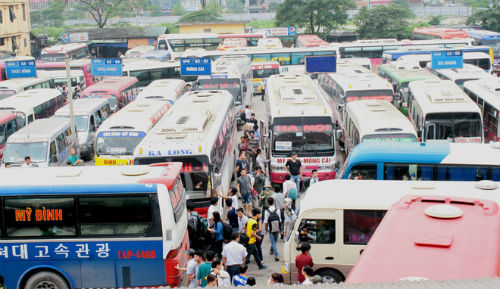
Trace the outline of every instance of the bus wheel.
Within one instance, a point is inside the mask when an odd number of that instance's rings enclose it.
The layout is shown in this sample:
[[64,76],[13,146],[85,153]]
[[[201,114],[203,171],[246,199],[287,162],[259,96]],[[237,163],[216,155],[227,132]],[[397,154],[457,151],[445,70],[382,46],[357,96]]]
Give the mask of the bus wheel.
[[338,271],[329,269],[324,269],[316,272],[315,274],[321,276],[323,280],[322,279],[323,283],[339,283],[344,281],[345,279]]
[[43,271],[38,273],[37,273],[30,277],[27,281],[23,289],[70,289],[65,281],[60,275],[51,272]]

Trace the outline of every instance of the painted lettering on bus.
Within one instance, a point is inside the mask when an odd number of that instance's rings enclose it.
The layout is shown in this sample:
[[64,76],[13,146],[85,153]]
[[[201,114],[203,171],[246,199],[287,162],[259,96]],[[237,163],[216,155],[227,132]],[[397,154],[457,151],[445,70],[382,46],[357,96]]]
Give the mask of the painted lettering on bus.
[[276,125],[276,131],[279,132],[298,132],[300,131],[298,126],[294,125]]
[[156,257],[156,251],[154,250],[144,250],[140,251],[138,250],[136,251],[128,250],[126,251],[118,251],[118,255],[119,259],[130,259],[135,257],[137,259],[155,259]]
[[[192,155],[193,153],[194,152],[190,149],[182,149],[178,150],[167,150],[167,154],[165,154],[169,156],[188,155]],[[163,155],[161,151],[148,151],[148,156],[161,156]]]
[[[321,158],[300,158],[300,161],[304,164],[318,164],[331,163],[332,161],[330,157],[325,157]],[[285,164],[288,159],[282,158],[277,158],[276,161],[277,164]]]
[[[34,210],[35,216],[35,221],[62,221],[62,209],[47,209],[43,206],[42,209],[38,209]],[[30,222],[32,218],[32,216],[33,210],[28,207],[24,210],[16,210],[15,213],[15,218],[16,222],[22,222],[26,221]]]

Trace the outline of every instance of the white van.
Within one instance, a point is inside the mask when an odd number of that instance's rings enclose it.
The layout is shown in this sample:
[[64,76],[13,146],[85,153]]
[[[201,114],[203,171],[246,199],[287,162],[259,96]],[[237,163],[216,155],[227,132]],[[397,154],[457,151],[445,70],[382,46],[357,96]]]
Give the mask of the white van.
[[70,119],[51,118],[35,120],[10,136],[7,141],[4,154],[2,161],[2,167],[5,167],[5,164],[10,164],[14,167],[22,165],[26,156],[30,156],[31,160],[36,166],[40,167],[57,166],[65,164],[69,156],[69,151],[73,144],[72,136],[70,128]]
[[[96,136],[96,132],[100,125],[111,115],[111,111],[109,99],[99,98],[84,98],[74,100],[74,106],[75,124],[78,135],[78,142],[80,155],[86,160],[91,160],[94,153],[94,145]],[[54,117],[61,118],[70,119],[70,115],[69,104],[57,110]]]

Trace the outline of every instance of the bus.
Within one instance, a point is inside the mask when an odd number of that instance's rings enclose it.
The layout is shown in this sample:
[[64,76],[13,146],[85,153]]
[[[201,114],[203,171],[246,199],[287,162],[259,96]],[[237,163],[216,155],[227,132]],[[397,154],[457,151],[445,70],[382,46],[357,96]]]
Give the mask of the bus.
[[331,44],[323,40],[318,36],[313,34],[307,34],[305,35],[301,35],[297,36],[296,43],[296,47],[311,47],[328,46]]
[[226,38],[218,45],[217,50],[222,51],[224,51],[230,48],[235,48],[246,47],[247,45],[247,40],[243,38]]
[[233,95],[234,101],[234,110],[236,115],[238,127],[244,125],[244,120],[240,118],[240,115],[243,111],[246,105],[250,105],[253,96],[252,67],[250,60],[247,56],[241,55],[229,55],[227,56],[222,56],[213,62],[212,67],[212,74],[209,76],[200,76],[194,86],[194,90],[227,90]]
[[497,78],[493,76],[479,80],[468,81],[463,84],[463,89],[468,96],[479,106],[483,116],[483,124],[485,136],[484,135],[485,141],[500,141],[499,121],[500,107],[500,99],[498,93],[500,90],[500,80]]
[[143,46],[138,46],[130,49],[125,52],[124,58],[143,58],[144,54],[148,52],[152,51],[156,48],[153,46],[145,45]]
[[[92,74],[91,67],[91,61],[88,59],[70,60],[70,72],[71,76],[72,86],[75,86],[79,84],[84,84],[84,87],[89,87],[95,83],[94,78]],[[36,61],[36,67],[38,75],[45,77],[49,76],[53,78],[57,86],[62,86],[67,84],[66,67],[64,62],[46,62]]]
[[87,43],[70,43],[68,44],[59,44],[52,46],[43,48],[40,53],[40,60],[48,62],[64,62],[67,55],[70,60],[81,59],[88,59],[89,55],[89,51]]
[[[431,71],[441,79],[446,80],[450,80],[457,84],[462,90],[465,82],[472,80],[476,80],[490,76],[490,74],[486,72],[482,69],[474,65],[464,63],[463,68],[449,69],[438,69]],[[428,68],[432,69],[432,65]]]
[[500,212],[498,204],[494,201],[482,199],[471,194],[469,198],[451,195],[455,191],[450,191],[440,195],[413,195],[405,196],[388,210],[383,219],[371,237],[368,244],[347,278],[346,283],[359,283],[392,282],[409,278],[440,280],[498,277],[500,270]]
[[280,39],[276,37],[270,37],[268,38],[262,38],[258,40],[257,47],[262,48],[283,48],[283,45]]
[[191,33],[187,34],[163,34],[158,36],[156,50],[167,50],[171,52],[172,59],[176,59],[181,57],[182,53],[187,49],[192,48],[203,48],[207,50],[215,50],[218,48],[219,44],[223,42],[224,38],[218,38],[218,35],[215,33]]
[[345,134],[345,141],[344,143],[347,155],[358,144],[364,142],[372,142],[376,141],[391,142],[417,142],[417,134],[412,124],[396,107],[389,102],[384,100],[361,100],[359,101],[350,102],[346,104],[345,125],[346,129],[343,133]]
[[253,83],[253,93],[262,93],[262,84],[267,81],[267,80],[271,75],[275,75],[280,74],[280,66],[279,62],[258,62],[252,63]]
[[[313,275],[321,275],[324,283],[344,281],[353,267],[361,256],[368,242],[381,222],[385,222],[384,215],[388,209],[406,195],[450,195],[454,197],[460,197],[491,200],[500,203],[500,190],[497,184],[493,183],[471,182],[446,182],[384,181],[326,180],[310,186],[302,200],[297,218],[292,224],[292,228],[288,232],[283,249],[283,265],[282,269],[286,283],[295,284],[297,279],[296,256],[300,254],[300,243],[307,241],[311,246],[310,254],[314,262]],[[412,234],[412,223],[407,222],[405,234]],[[463,264],[464,260],[458,263]]]
[[5,145],[9,136],[16,132],[19,128],[16,121],[16,115],[14,112],[4,111],[0,111],[0,161],[3,157],[5,146]]
[[121,77],[107,77],[93,85],[85,89],[82,94],[82,98],[105,98],[110,99],[111,109],[114,113],[135,99],[139,91],[138,86],[138,79],[135,77],[123,76]]
[[[346,131],[345,122],[345,107],[348,102],[360,100],[385,100],[393,103],[394,92],[392,87],[388,82],[369,70],[361,66],[347,63],[341,64],[337,64],[337,73],[326,73],[318,75],[318,82],[328,97],[328,101],[332,111],[336,128],[342,131]],[[340,145],[343,146],[345,141],[345,133],[338,139]]]
[[[463,56],[463,64],[471,64],[478,67],[487,72],[491,71],[493,63],[491,56],[484,52],[466,52]],[[432,66],[431,59],[431,54],[411,54],[402,56],[397,60],[402,60],[408,62],[418,65],[423,68],[430,67]]]
[[[6,64],[7,62],[18,61],[34,61],[35,59],[34,57],[30,56],[19,56],[6,58],[2,58],[0,55],[0,81],[4,81],[7,80],[6,69]],[[4,52],[6,51],[1,51]]]
[[[500,181],[500,147],[497,143],[487,144],[447,143],[393,143],[363,143],[358,145],[347,158],[343,168],[339,174],[339,178],[348,179],[400,180],[439,181],[476,181],[485,180]],[[470,152],[474,153],[472,158]]]
[[171,107],[171,103],[168,101],[153,99],[135,101],[129,104],[103,122],[97,131],[96,135],[95,154],[95,163],[97,166],[108,165],[132,165],[133,161],[133,154],[136,147],[141,141],[154,127]]
[[491,47],[493,50],[494,55],[497,60],[500,56],[500,33],[486,30],[474,29],[468,29],[466,30],[469,35],[469,37],[473,39],[473,45],[486,46]]
[[187,197],[201,215],[206,218],[211,197],[217,197],[217,192],[221,192],[221,188],[225,193],[229,190],[236,160],[234,152],[234,148],[236,137],[236,120],[233,108],[233,96],[225,90],[213,91],[191,91],[182,96],[149,134],[137,146],[134,152],[134,165],[149,164],[170,161],[183,162],[181,177]]
[[3,81],[0,84],[0,100],[11,96],[24,91],[36,88],[54,88],[55,84],[54,79],[50,77],[39,77],[35,78],[16,78]]
[[335,145],[334,124],[330,107],[326,98],[318,87],[308,75],[273,75],[268,78],[266,89],[266,111],[268,118],[269,131],[266,143],[270,144],[270,178],[273,183],[280,184],[284,182],[287,173],[284,165],[294,151],[303,165],[302,178],[310,178],[314,169],[318,170],[319,180],[333,179],[335,175],[336,160],[335,151]]
[[[122,76],[135,77],[139,80],[138,81],[137,87],[143,87],[148,86],[151,82],[155,80],[164,79],[181,78],[180,73],[180,63],[177,61],[167,61],[163,62],[145,59],[124,59],[123,65],[123,69]],[[192,78],[182,78],[184,79],[195,80]]]
[[419,136],[423,142],[433,141],[462,142],[468,142],[483,143],[483,129],[481,112],[479,108],[454,82],[447,80],[421,80],[410,82],[409,87],[410,97],[408,111],[409,117],[417,131]]
[[[183,279],[182,272],[175,267],[186,267],[185,255],[189,247],[184,189],[179,178],[181,163],[166,163],[153,166],[119,168],[115,167],[84,167],[4,169],[0,171],[2,182],[0,186],[1,212],[5,219],[2,223],[2,255],[0,259],[0,274],[5,280],[4,286],[11,288],[28,289],[48,287],[61,289],[76,288],[113,288],[157,286],[181,286]],[[22,183],[21,178],[31,180]]]
[[162,79],[160,80],[156,80],[152,82],[146,87],[141,90],[137,96],[136,101],[144,99],[148,99],[165,100],[172,104],[185,93],[188,89],[186,82],[180,79]]
[[470,38],[469,34],[465,31],[460,29],[456,29],[440,27],[415,27],[412,33],[412,40],[424,40],[445,39],[466,38]]
[[17,117],[16,119],[18,128],[21,128],[37,119],[48,118],[54,115],[57,110],[66,104],[66,99],[58,89],[32,89],[14,95],[0,101],[0,111],[10,111],[16,113]]

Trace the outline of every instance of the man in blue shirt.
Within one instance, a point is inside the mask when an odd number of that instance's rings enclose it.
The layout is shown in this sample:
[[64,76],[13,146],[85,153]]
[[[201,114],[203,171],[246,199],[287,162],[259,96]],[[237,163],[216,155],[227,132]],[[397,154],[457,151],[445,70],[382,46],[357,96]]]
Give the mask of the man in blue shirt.
[[70,155],[67,161],[71,163],[71,166],[76,166],[81,163],[82,163],[82,161],[77,155],[75,149],[72,148],[70,151]]

